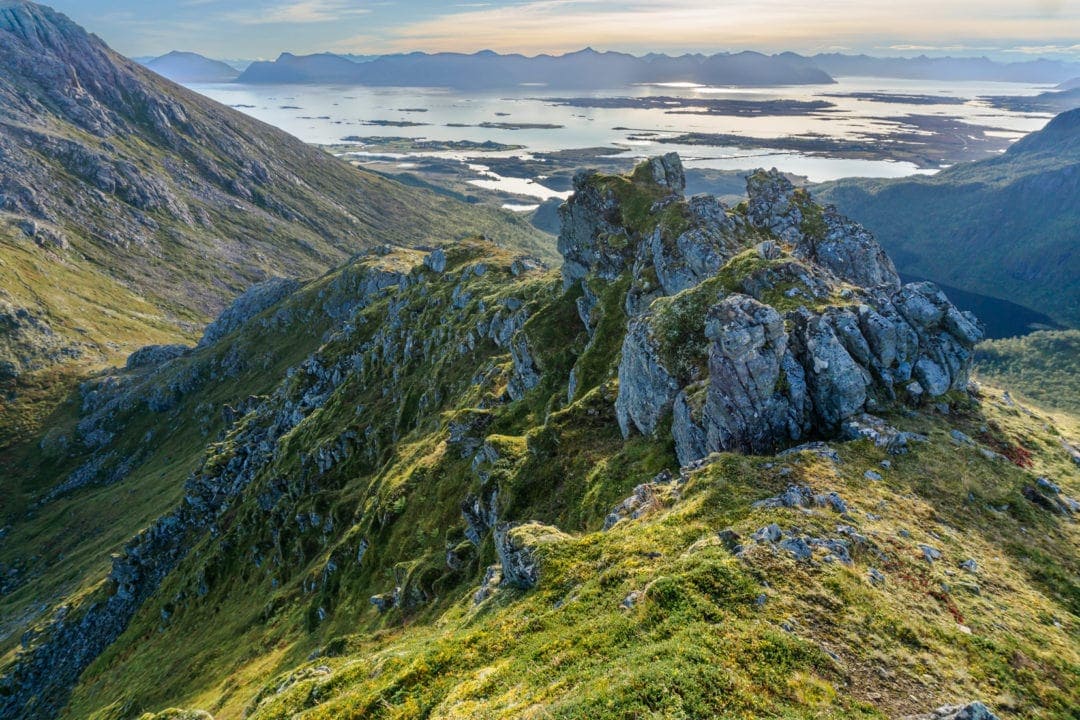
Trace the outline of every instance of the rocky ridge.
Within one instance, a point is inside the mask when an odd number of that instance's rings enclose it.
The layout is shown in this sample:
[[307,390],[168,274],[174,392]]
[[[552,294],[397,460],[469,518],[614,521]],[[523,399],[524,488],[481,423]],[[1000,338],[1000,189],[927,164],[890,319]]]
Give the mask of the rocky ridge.
[[[939,669],[940,642],[986,614],[949,573],[991,573],[960,543],[983,536],[938,523],[894,533],[882,518],[911,510],[973,528],[964,512],[996,527],[1014,512],[1038,544],[1072,527],[1071,478],[1054,465],[1041,482],[1005,455],[1023,459],[995,419],[973,427],[978,390],[967,382],[970,343],[979,328],[928,284],[902,286],[871,236],[770,173],[755,173],[747,205],[729,209],[710,197],[682,199],[681,162],[672,155],[645,163],[630,178],[580,174],[559,245],[567,260],[560,272],[478,241],[422,252],[381,247],[310,284],[268,283],[236,301],[195,348],[153,347],[133,355],[125,371],[85,384],[80,421],[48,442],[77,469],[98,458],[101,472],[42,501],[34,513],[78,513],[78,500],[172,477],[184,489],[175,506],[124,545],[96,593],[44,615],[0,683],[0,717],[55,715],[73,693],[69,712],[91,712],[108,693],[177,703],[192,693],[158,658],[193,666],[254,637],[269,620],[311,660],[240,699],[223,697],[222,717],[279,718],[321,705],[344,712],[351,687],[384,681],[416,693],[437,692],[445,673],[484,671],[484,666],[643,634],[654,644],[681,632],[678,659],[706,651],[701,630],[720,622],[726,637],[746,633],[792,664],[767,707],[739,694],[740,708],[804,708],[781,687],[845,687],[835,701],[851,711],[859,681],[883,689],[886,707],[924,713],[930,702],[912,705],[910,689],[889,679],[900,650],[882,644],[880,673],[847,678],[869,662],[838,633],[820,633],[855,596],[896,624],[896,603],[918,603],[930,630],[902,629],[920,642],[922,660]],[[367,649],[343,660],[339,633],[398,628],[406,620],[434,638],[448,626],[486,633],[468,640],[470,651],[394,649],[412,680],[370,670]],[[918,491],[892,491],[904,462],[937,468],[944,486],[961,468],[1015,484],[1006,496],[967,477],[947,502],[928,510]],[[1062,638],[1072,626],[1067,613],[1019,580],[1010,592],[1064,618],[1044,632]],[[181,442],[198,450],[189,474],[154,465],[155,453]],[[1014,600],[988,581],[994,620],[1015,638]],[[715,659],[644,680],[651,689],[718,665]],[[555,627],[576,633],[537,650],[516,650]],[[800,624],[784,615],[820,602],[829,612]],[[44,560],[13,564],[32,590]],[[504,630],[503,653],[469,665]],[[960,691],[936,688],[925,697],[955,702]],[[1015,681],[1031,708],[1033,686],[1025,674]],[[1050,678],[1072,671],[1040,655]],[[1060,702],[1070,691],[1052,683],[1041,688]],[[655,663],[644,662],[610,669],[619,676]],[[988,670],[965,663],[985,689]],[[169,436],[167,426],[188,423],[187,436]],[[980,646],[996,663],[1006,649]],[[940,429],[955,418],[967,431]],[[611,698],[636,697],[623,686]],[[243,626],[220,627],[227,615]]]

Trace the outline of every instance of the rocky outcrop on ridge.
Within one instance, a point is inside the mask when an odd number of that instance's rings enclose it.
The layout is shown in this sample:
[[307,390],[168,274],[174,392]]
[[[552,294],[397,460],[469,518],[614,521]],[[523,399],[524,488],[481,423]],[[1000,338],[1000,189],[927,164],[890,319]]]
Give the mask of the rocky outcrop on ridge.
[[575,180],[576,193],[564,208],[559,246],[566,259],[563,269],[564,285],[582,284],[582,320],[591,325],[597,281],[610,281],[627,273],[631,279],[625,309],[631,319],[623,345],[616,410],[623,433],[654,433],[669,416],[680,460],[685,465],[716,451],[768,452],[809,437],[836,436],[846,420],[895,402],[919,403],[967,387],[973,346],[983,335],[975,317],[960,311],[930,282],[901,286],[894,265],[868,231],[829,208],[820,207],[779,173],[759,171],[748,177],[749,203],[731,210],[709,196],[684,199],[680,159],[673,154],[642,165],[630,179],[581,174]]

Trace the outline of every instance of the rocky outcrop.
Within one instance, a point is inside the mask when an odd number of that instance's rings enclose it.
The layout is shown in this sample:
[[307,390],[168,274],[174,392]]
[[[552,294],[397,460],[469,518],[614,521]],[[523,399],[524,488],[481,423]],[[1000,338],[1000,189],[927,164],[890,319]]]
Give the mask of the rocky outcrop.
[[909,716],[902,720],[998,720],[998,717],[981,702],[976,701],[963,705],[949,705],[940,707],[928,714]]
[[192,348],[184,345],[174,344],[172,345],[155,345],[143,347],[129,355],[125,366],[127,370],[131,370],[143,368],[156,368],[165,363],[182,356]]
[[300,286],[296,280],[281,278],[272,278],[253,286],[241,295],[213,322],[207,326],[199,343],[199,347],[205,347],[240,328],[252,318],[278,302]]
[[565,539],[566,535],[556,528],[536,523],[518,525],[503,522],[497,525],[494,530],[495,547],[501,563],[502,582],[521,589],[531,589],[540,582],[541,570],[541,559],[538,553],[543,546]]
[[[893,264],[868,231],[829,208],[821,208],[779,173],[759,171],[747,178],[749,200],[745,213],[728,210],[713,198],[680,198],[674,158],[666,157],[641,166],[629,180],[579,175],[574,186],[580,191],[567,203],[560,247],[568,257],[563,281],[609,280],[627,272],[633,276],[626,306],[632,318],[622,347],[616,413],[622,432],[652,434],[669,416],[680,462],[687,464],[715,451],[771,452],[807,437],[840,435],[846,421],[894,402],[918,403],[967,387],[973,346],[983,335],[976,318],[957,309],[929,282],[901,286]],[[646,201],[651,201],[648,212],[637,216]]]
[[18,307],[0,298],[0,382],[14,380],[26,372],[36,370],[51,364],[82,357],[91,349],[87,344],[72,342],[53,329],[46,314],[35,308]]
[[748,217],[752,225],[773,234],[782,242],[793,246],[793,254],[798,258],[808,260],[829,270],[840,279],[867,288],[885,286],[895,289],[901,285],[894,264],[868,230],[839,214],[833,206],[823,208],[815,205],[806,191],[795,187],[786,177],[774,169],[770,171],[759,170],[747,177]]
[[665,366],[660,358],[657,343],[647,323],[634,323],[629,328],[623,347],[623,359],[619,367],[620,391],[616,400],[616,415],[624,436],[628,435],[632,427],[645,434],[650,434],[655,431],[661,419],[671,408],[679,389],[679,382]]

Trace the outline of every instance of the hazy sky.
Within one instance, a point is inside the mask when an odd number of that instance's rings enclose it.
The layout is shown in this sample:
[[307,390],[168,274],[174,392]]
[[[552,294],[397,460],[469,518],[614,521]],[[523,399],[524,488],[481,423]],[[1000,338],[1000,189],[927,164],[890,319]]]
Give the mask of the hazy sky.
[[222,58],[270,58],[282,51],[305,53],[325,51],[365,53],[418,50],[561,52],[590,45],[598,49],[669,52],[738,50],[861,51],[879,54],[983,54],[1014,57],[1041,56],[1080,60],[1080,0],[651,0],[483,0],[472,2],[417,0],[54,0],[50,2],[124,53],[135,56],[160,54],[171,49],[190,50]]

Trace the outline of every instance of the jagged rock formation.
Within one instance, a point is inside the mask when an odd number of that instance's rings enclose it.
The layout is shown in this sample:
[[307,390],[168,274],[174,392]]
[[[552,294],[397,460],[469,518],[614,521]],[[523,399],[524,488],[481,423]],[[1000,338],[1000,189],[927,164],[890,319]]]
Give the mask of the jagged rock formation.
[[[756,172],[748,180],[749,201],[744,213],[729,211],[712,198],[682,199],[683,175],[677,156],[669,155],[642,167],[631,182],[585,174],[575,180],[576,193],[564,210],[560,248],[568,258],[562,272],[567,286],[580,281],[588,298],[591,278],[610,281],[627,272],[632,278],[625,308],[631,319],[623,346],[616,406],[622,431],[652,434],[669,415],[681,462],[688,464],[716,451],[767,452],[809,436],[836,436],[845,420],[900,399],[918,403],[967,386],[972,348],[982,335],[976,318],[956,309],[931,283],[901,286],[893,264],[867,231],[829,208],[821,208],[779,173]],[[581,315],[589,323],[589,307]]]

